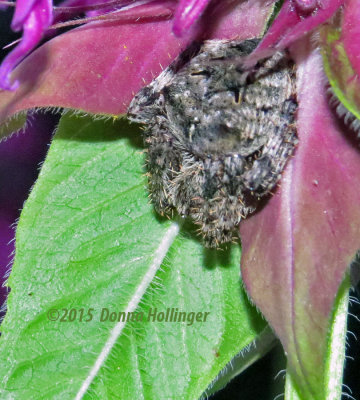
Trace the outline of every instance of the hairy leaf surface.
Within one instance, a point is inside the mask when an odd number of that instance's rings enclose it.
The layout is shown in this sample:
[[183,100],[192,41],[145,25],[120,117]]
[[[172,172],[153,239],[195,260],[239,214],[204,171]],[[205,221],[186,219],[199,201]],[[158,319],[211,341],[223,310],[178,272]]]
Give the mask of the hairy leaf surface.
[[[265,323],[249,302],[241,286],[239,271],[240,250],[235,246],[224,252],[206,251],[188,229],[178,235],[178,224],[155,215],[147,197],[143,172],[143,152],[139,144],[139,132],[122,121],[114,123],[67,115],[63,117],[38,180],[25,206],[18,225],[15,262],[8,284],[11,288],[6,318],[2,326],[0,349],[1,398],[35,399],[91,399],[143,399],[198,398],[227,363],[264,330]],[[188,313],[202,313],[202,321],[169,322],[148,320],[149,313],[162,312],[173,308]],[[101,311],[106,308],[115,313],[130,310],[144,313],[142,320],[119,322],[100,321]],[[94,317],[87,323],[90,308]]]

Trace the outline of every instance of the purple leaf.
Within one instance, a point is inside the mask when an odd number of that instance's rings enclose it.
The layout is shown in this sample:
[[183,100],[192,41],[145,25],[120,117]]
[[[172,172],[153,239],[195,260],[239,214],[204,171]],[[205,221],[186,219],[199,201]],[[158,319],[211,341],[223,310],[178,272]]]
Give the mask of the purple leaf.
[[310,49],[303,40],[293,52],[298,64],[298,95],[299,105],[297,121],[299,143],[294,156],[288,164],[283,175],[280,186],[262,210],[242,223],[240,229],[243,247],[242,274],[247,290],[279,337],[287,355],[290,370],[305,399],[324,399],[323,380],[327,333],[333,302],[345,271],[360,243],[360,194],[358,188],[360,184],[360,153],[352,141],[354,137],[337,119],[333,111],[329,108],[321,57],[318,52]]
[[[172,20],[169,20],[174,10],[174,1],[160,1],[121,13],[122,20],[88,24],[53,39],[34,52],[20,64],[12,77],[22,83],[16,92],[0,92],[0,121],[2,122],[15,113],[32,107],[64,107],[84,110],[88,112],[110,115],[124,114],[132,97],[143,85],[148,83],[179,54],[181,50],[200,33],[200,23],[198,31],[194,29],[188,34],[179,39],[172,34]],[[223,2],[206,16],[216,21],[207,28],[206,38],[243,38],[257,36],[262,32],[271,8],[263,6],[266,1],[254,3],[250,0],[242,3]]]

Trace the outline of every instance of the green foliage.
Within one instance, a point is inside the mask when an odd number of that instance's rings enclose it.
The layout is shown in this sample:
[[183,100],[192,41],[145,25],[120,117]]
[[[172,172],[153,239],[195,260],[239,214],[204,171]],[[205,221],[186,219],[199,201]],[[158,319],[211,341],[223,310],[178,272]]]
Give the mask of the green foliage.
[[[267,325],[249,302],[241,286],[239,271],[240,252],[238,246],[219,252],[205,250],[188,228],[178,232],[178,223],[162,219],[154,213],[147,197],[145,180],[142,169],[143,153],[139,140],[139,131],[123,121],[95,121],[89,117],[64,115],[38,180],[24,208],[18,225],[15,262],[8,284],[11,288],[6,318],[3,324],[0,351],[1,398],[32,399],[197,399],[232,358],[254,340]],[[149,310],[157,308],[158,313],[174,308],[187,313],[187,322],[148,322]],[[142,320],[121,323],[100,321],[101,311],[106,308],[112,313],[136,309]],[[189,312],[202,313],[202,317],[192,323]],[[204,312],[209,313],[204,322]],[[99,366],[94,368],[97,359]]]
[[357,75],[353,68],[349,59],[346,53],[342,40],[340,28],[335,25],[327,24],[322,27],[320,31],[320,35],[322,47],[321,47],[323,58],[324,68],[333,92],[344,107],[359,120],[360,116],[360,97],[359,84],[357,79],[355,79]]
[[[325,363],[325,367],[324,382],[319,382],[319,393],[314,393],[313,400],[339,400],[342,398],[343,390],[342,380],[345,357],[345,347],[347,327],[347,317],[349,297],[350,281],[349,275],[347,272],[340,287],[335,300],[331,320],[331,324],[329,334],[327,340],[327,351]],[[308,398],[302,395],[303,388],[296,385],[294,380],[288,370],[286,378],[285,393],[285,400],[308,400]],[[324,386],[324,396],[321,396],[322,390],[322,386]]]
[[26,125],[27,113],[27,112],[23,111],[25,112],[20,112],[14,115],[5,122],[0,123],[0,141],[6,137],[11,136],[14,132],[18,131]]

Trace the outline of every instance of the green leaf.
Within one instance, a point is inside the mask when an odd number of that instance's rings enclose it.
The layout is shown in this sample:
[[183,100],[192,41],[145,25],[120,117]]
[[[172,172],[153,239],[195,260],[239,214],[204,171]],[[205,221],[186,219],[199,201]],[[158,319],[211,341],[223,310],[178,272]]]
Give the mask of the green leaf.
[[4,139],[5,137],[9,136],[15,132],[19,131],[21,129],[26,125],[27,113],[28,112],[24,111],[13,115],[13,116],[6,121],[1,123],[0,124],[0,141]]
[[344,107],[344,112],[340,108],[338,111],[341,115],[345,114],[346,110],[351,112],[355,118],[360,119],[360,96],[359,83],[357,78],[357,74],[350,61],[345,49],[341,32],[341,18],[335,18],[332,22],[322,26],[320,30],[320,40],[325,72],[327,76],[333,92]]
[[346,344],[347,322],[349,298],[350,282],[349,272],[347,272],[337,294],[333,310],[330,329],[327,344],[326,369],[325,381],[326,393],[325,391],[326,400],[341,400],[343,392],[343,373],[345,358]]
[[250,366],[269,352],[278,342],[270,327],[268,327],[246,348],[245,348],[231,360],[231,368],[228,366],[223,369],[216,379],[212,387],[207,392],[207,396],[215,393],[226,386],[229,382],[244,371]]
[[[334,305],[329,333],[327,343],[327,352],[325,366],[324,386],[325,388],[324,400],[341,400],[343,392],[343,373],[345,357],[345,349],[347,326],[347,322],[350,282],[349,273],[347,273],[339,289]],[[307,400],[300,395],[301,391],[296,385],[290,373],[287,371],[285,390],[285,400]]]
[[285,392],[285,400],[301,400],[301,398],[299,395],[299,391],[295,384],[295,383],[289,372],[289,370],[286,375]]
[[[219,252],[205,250],[190,231],[179,232],[179,224],[159,218],[148,201],[142,167],[144,161],[139,131],[131,127],[123,120],[115,122],[94,121],[90,117],[65,115],[62,119],[39,178],[23,210],[17,230],[15,263],[8,284],[11,288],[6,318],[3,324],[0,351],[1,398],[32,399],[197,399],[229,361],[262,332],[266,324],[249,302],[240,282],[239,271],[240,252],[238,247]],[[155,310],[159,313],[174,309],[187,313],[185,322],[148,321],[148,316]],[[103,308],[113,312],[138,311],[127,322],[100,322]],[[194,312],[198,320],[191,323]]]

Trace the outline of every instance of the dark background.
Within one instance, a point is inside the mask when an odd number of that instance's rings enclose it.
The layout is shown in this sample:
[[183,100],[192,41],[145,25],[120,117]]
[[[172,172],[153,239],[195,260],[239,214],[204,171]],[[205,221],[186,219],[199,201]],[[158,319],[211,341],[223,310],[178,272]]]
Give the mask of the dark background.
[[[16,221],[32,186],[37,177],[41,163],[44,159],[55,127],[59,116],[47,113],[31,117],[33,123],[25,132],[21,132],[0,143],[0,280],[10,268],[13,255],[14,245],[13,241]],[[279,394],[278,400],[283,398],[284,373],[277,373],[285,368],[285,360],[280,346],[276,346],[273,350],[235,379],[224,389],[210,399],[215,400],[273,400]],[[347,338],[347,357],[345,367],[344,390],[343,400],[348,399],[350,394],[355,399],[360,400],[360,347],[356,338],[360,338],[360,322],[356,316],[360,316],[359,296],[356,292],[352,292],[352,301],[349,309],[348,328],[349,332]],[[10,24],[12,9],[7,11],[0,11],[0,49],[20,36],[10,31]],[[6,288],[1,288],[0,295],[1,304],[3,302],[7,292]],[[6,55],[9,50],[0,50],[0,60]]]

